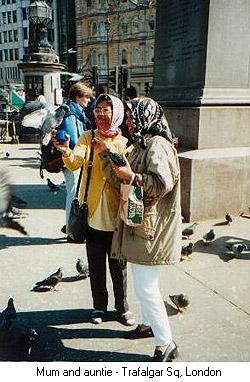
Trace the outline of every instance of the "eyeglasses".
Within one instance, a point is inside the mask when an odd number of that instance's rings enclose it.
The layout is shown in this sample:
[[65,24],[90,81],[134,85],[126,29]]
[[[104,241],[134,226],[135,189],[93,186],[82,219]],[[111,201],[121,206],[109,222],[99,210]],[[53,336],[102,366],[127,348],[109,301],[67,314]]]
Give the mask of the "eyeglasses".
[[97,115],[103,114],[104,115],[108,115],[112,114],[112,110],[104,108],[95,108],[94,110],[94,114]]

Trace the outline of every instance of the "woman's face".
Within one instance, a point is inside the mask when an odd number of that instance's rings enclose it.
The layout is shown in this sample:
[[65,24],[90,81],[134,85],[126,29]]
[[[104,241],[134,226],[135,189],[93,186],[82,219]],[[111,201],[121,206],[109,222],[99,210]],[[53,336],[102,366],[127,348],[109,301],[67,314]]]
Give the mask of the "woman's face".
[[96,125],[98,130],[102,130],[105,131],[109,129],[111,125],[113,112],[112,113],[112,108],[110,104],[106,101],[101,101],[96,107],[94,110],[94,113]]
[[134,131],[134,122],[133,120],[131,111],[128,109],[126,112],[126,123],[130,136]]
[[88,107],[87,106],[90,101],[90,96],[89,96],[83,95],[85,96],[79,97],[77,95],[76,100],[76,101],[80,106],[84,107]]

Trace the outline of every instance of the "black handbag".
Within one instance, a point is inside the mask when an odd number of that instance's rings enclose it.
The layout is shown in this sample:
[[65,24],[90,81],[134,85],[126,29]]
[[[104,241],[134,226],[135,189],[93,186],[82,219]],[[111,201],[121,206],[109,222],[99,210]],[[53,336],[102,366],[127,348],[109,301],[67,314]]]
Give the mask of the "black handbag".
[[87,177],[83,203],[84,204],[80,205],[78,197],[81,179],[83,171],[83,167],[82,165],[77,185],[76,193],[75,197],[72,202],[69,218],[68,224],[67,231],[68,238],[70,238],[70,242],[79,243],[83,243],[86,241],[88,221],[88,210],[87,199],[90,180],[91,173],[93,165],[93,157],[94,149],[95,148],[91,147],[90,155],[88,163]]

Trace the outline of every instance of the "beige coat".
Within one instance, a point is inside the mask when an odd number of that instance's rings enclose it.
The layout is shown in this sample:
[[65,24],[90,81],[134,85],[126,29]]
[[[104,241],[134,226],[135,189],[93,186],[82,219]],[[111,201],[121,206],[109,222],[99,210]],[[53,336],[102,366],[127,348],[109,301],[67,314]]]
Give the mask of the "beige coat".
[[179,262],[181,253],[181,234],[182,230],[181,221],[180,192],[180,173],[177,153],[174,147],[165,139],[159,136],[149,136],[147,139],[147,149],[142,149],[137,143],[133,146],[131,151],[128,156],[131,167],[139,176],[140,185],[143,185],[144,199],[144,214],[142,226],[134,227],[128,226],[118,217],[113,239],[111,257],[125,259],[129,262],[140,264],[149,265],[169,264]]

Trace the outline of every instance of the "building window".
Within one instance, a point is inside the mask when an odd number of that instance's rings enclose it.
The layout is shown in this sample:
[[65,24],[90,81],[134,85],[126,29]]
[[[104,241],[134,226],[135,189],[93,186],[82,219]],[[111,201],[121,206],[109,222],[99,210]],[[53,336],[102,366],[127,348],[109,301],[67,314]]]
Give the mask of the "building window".
[[91,7],[92,5],[92,0],[87,0],[87,7]]
[[153,18],[152,17],[149,21],[148,26],[149,24],[149,28],[152,32],[155,28],[155,19]]
[[2,44],[2,33],[0,31],[0,44]]
[[121,31],[123,34],[127,34],[128,32],[128,22],[125,20],[121,22]]
[[16,61],[19,60],[19,53],[18,48],[15,48],[14,53],[15,51],[14,56]]
[[11,13],[13,12],[9,11],[8,10],[7,15],[8,23],[12,23]]
[[96,36],[97,34],[98,28],[97,27],[97,23],[95,22],[93,22],[91,26],[91,36]]
[[9,0],[7,0],[7,4],[10,4],[12,2]]
[[23,20],[26,20],[27,18],[27,8],[23,7],[25,8],[22,8],[22,16]]
[[140,28],[140,24],[138,20],[139,19],[134,19],[132,22],[132,33],[138,33]]
[[6,12],[3,12],[2,15],[2,23],[4,24],[8,23],[7,22]]
[[3,41],[4,43],[8,42],[7,33],[7,31],[4,31],[3,34]]
[[139,49],[136,47],[132,49],[132,64],[133,64],[137,65],[139,61]]
[[97,54],[96,50],[93,50],[91,56],[91,58],[92,66],[96,66],[97,64]]
[[15,9],[13,12],[13,23],[17,22],[17,13]]
[[106,36],[106,29],[105,24],[104,22],[100,22],[98,28],[99,26],[99,36],[103,37]]
[[18,30],[14,30],[14,40],[15,42],[18,41]]
[[9,57],[9,54],[8,49],[4,49],[4,60],[7,61],[8,61]]
[[28,31],[27,27],[24,27],[23,30],[23,37],[25,40],[28,39]]
[[11,30],[8,31],[9,42],[12,42],[13,40],[13,31]]
[[107,60],[105,59],[107,59],[106,54],[99,54],[98,57],[98,66],[106,68],[106,64]]
[[122,64],[126,64],[124,65],[128,64],[127,53],[126,49],[123,49],[122,52]]
[[6,1],[7,0],[2,0],[2,5],[5,5]]
[[9,49],[9,57],[10,61],[13,61],[14,58],[13,49]]
[[3,53],[1,49],[0,51],[0,62],[4,61],[3,60]]

